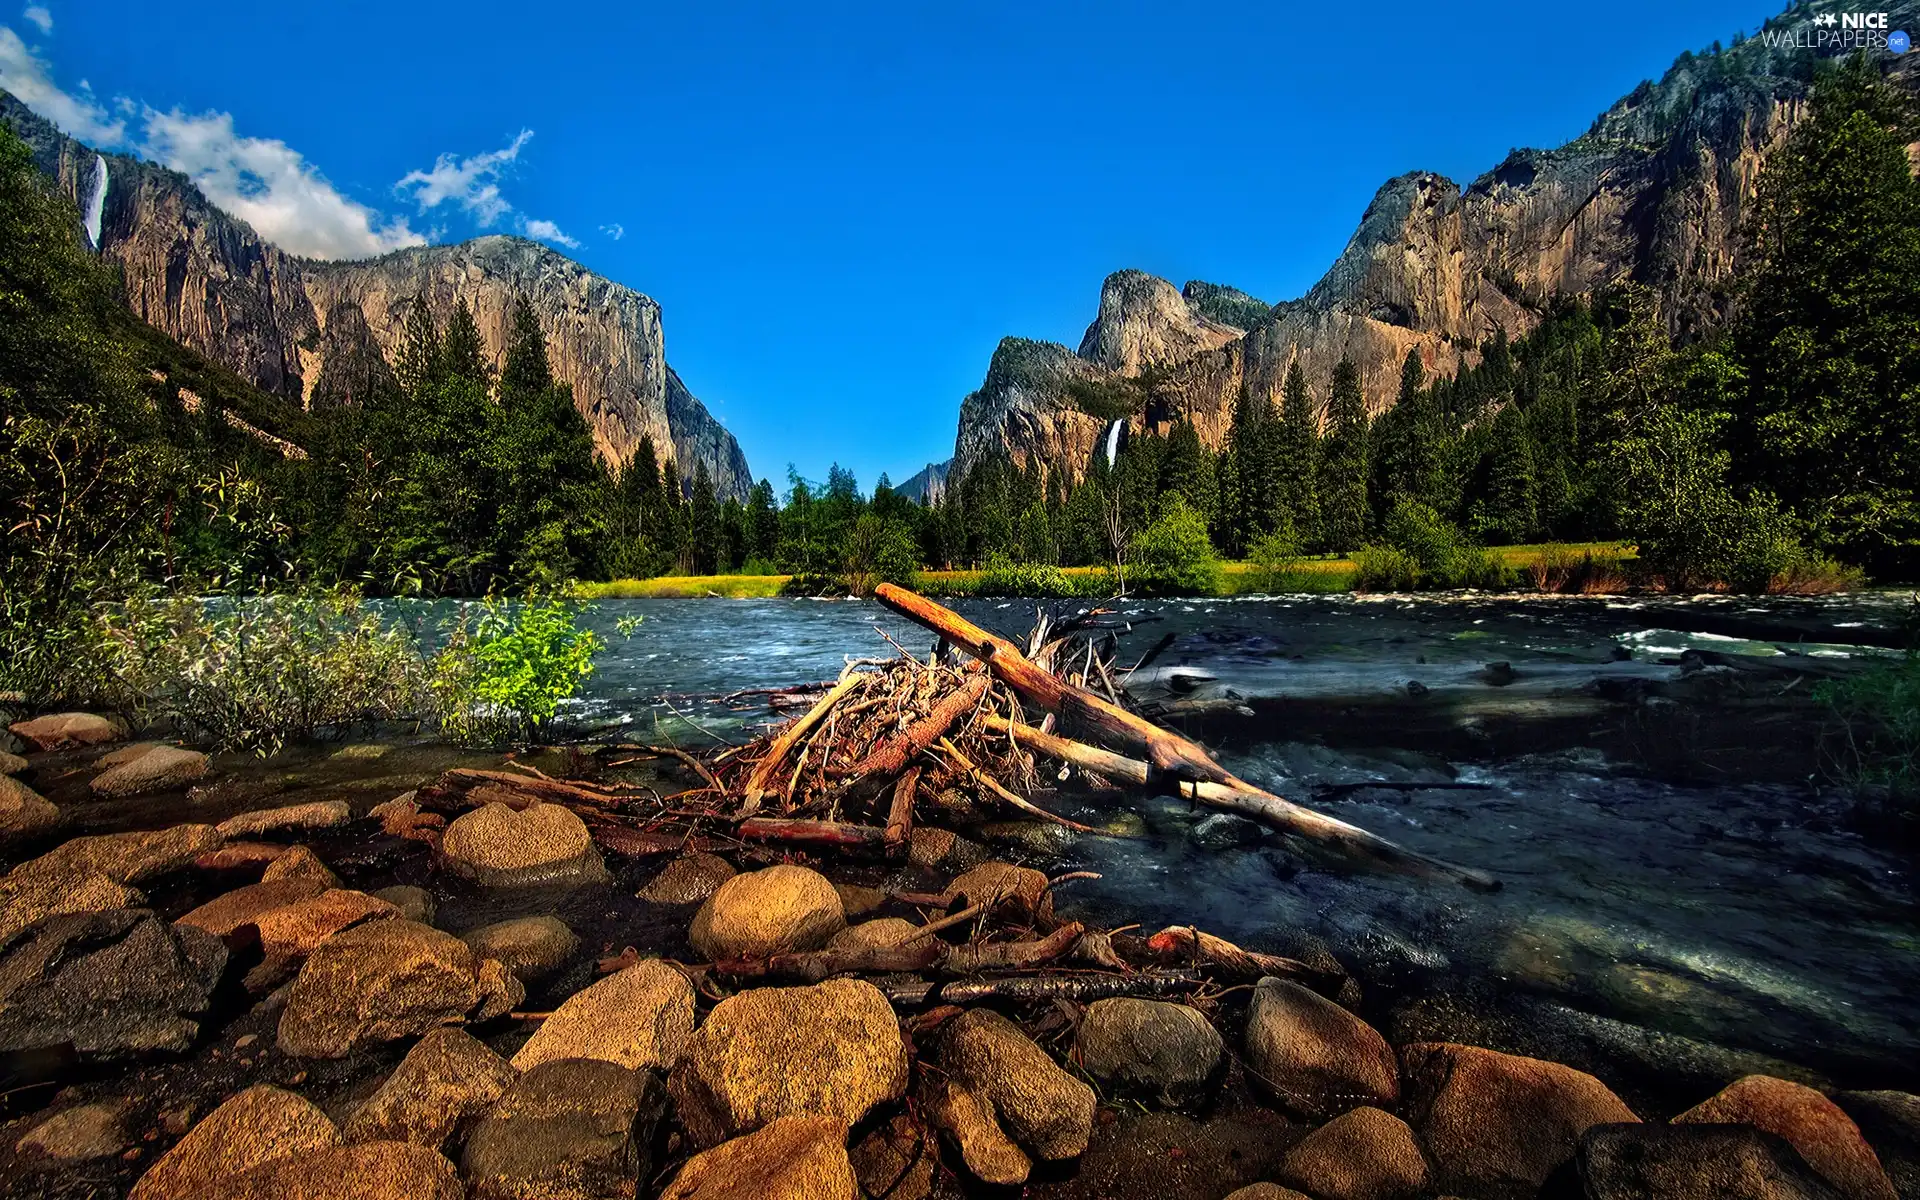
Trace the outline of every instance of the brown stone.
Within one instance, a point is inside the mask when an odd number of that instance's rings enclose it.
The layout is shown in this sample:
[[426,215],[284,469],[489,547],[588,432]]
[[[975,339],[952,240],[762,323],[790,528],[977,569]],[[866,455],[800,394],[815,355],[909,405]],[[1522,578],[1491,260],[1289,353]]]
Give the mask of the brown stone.
[[992,1010],[974,1009],[947,1023],[939,1049],[942,1077],[929,1080],[928,1115],[953,1138],[968,1169],[988,1184],[1022,1184],[1031,1172],[1033,1158],[1056,1161],[1077,1157],[1087,1149],[1096,1101],[1092,1089],[1063,1070],[1012,1022]]
[[689,942],[709,961],[764,957],[779,953],[821,949],[846,923],[839,896],[823,875],[802,866],[782,865],[735,876],[721,885],[696,913],[689,930]]
[[561,805],[534,803],[519,811],[499,803],[491,803],[461,815],[447,827],[440,848],[442,862],[453,872],[488,887],[512,887],[549,884],[602,882],[609,876],[581,817]]
[[972,868],[953,880],[945,893],[967,907],[980,904],[1010,908],[1023,913],[1043,918],[1052,916],[1052,902],[1047,875],[1039,870],[997,862],[988,862]]
[[216,848],[223,839],[211,825],[184,825],[157,831],[77,837],[42,855],[17,866],[0,881],[0,944],[45,916],[66,913],[93,912],[140,905],[143,898],[131,885],[192,864],[198,856]]
[[64,1110],[38,1123],[15,1144],[21,1153],[41,1155],[62,1162],[77,1162],[109,1157],[120,1153],[127,1145],[125,1121],[129,1104],[121,1100],[85,1104]]
[[128,1200],[199,1200],[222,1181],[276,1161],[328,1150],[339,1144],[339,1131],[320,1109],[295,1094],[269,1085],[257,1085],[230,1097],[194,1126],[138,1180]]
[[442,1027],[426,1034],[371,1096],[356,1109],[344,1125],[343,1134],[348,1142],[400,1141],[439,1150],[462,1124],[480,1115],[520,1074],[497,1054],[463,1030]]
[[754,1133],[724,1143],[691,1158],[663,1193],[660,1200],[860,1200],[861,1192],[844,1145],[847,1127],[833,1117],[791,1116],[775,1120]]
[[1779,1137],[1791,1144],[1814,1170],[1852,1200],[1897,1200],[1896,1193],[1876,1154],[1852,1119],[1828,1097],[1803,1085],[1763,1075],[1749,1075],[1730,1084],[1719,1093],[1673,1119],[1674,1124],[1747,1124]]
[[1498,1200],[1533,1196],[1551,1173],[1572,1158],[1581,1133],[1593,1125],[1638,1121],[1627,1105],[1595,1077],[1561,1064],[1448,1043],[1416,1043],[1402,1048],[1406,1117],[1435,1163],[1438,1186]]
[[1351,1110],[1316,1130],[1285,1155],[1281,1170],[1284,1178],[1323,1200],[1412,1200],[1425,1194],[1431,1183],[1431,1170],[1410,1128],[1399,1119],[1374,1107],[1365,1106]]
[[678,1062],[694,1032],[694,991],[685,974],[666,964],[654,959],[622,970],[569,997],[539,1028],[513,1058],[514,1068],[524,1071],[548,1061],[566,1058],[598,1058],[632,1068],[670,1069]]
[[871,920],[848,926],[832,936],[827,948],[837,950],[898,945],[919,935],[922,927],[906,919],[889,917]]
[[636,1181],[652,1178],[651,1148],[654,1130],[665,1110],[665,1095],[656,1075],[601,1060],[563,1059],[541,1064],[513,1083],[467,1137],[461,1161],[475,1200],[595,1200],[636,1195]]
[[[180,789],[206,776],[211,762],[206,754],[173,746],[154,745],[114,763],[89,783],[94,795],[104,798],[117,798]],[[101,761],[118,758],[118,752]]]
[[1204,1015],[1191,1006],[1133,998],[1113,998],[1096,1001],[1087,1008],[1075,1036],[1075,1057],[1085,1071],[1096,1079],[1151,1089],[1164,1104],[1178,1104],[1197,1097],[1220,1063],[1225,1042]]
[[1323,1121],[1362,1104],[1391,1109],[1399,1099],[1399,1078],[1392,1050],[1376,1030],[1349,1011],[1292,981],[1269,978],[1260,980],[1249,1006],[1245,1034],[1248,1071],[1286,1108],[1313,1121]]
[[506,920],[467,931],[459,936],[481,957],[497,959],[518,977],[529,981],[544,978],[559,970],[579,949],[579,939],[564,922],[551,915],[539,915]]
[[350,808],[343,800],[313,802],[239,814],[224,821],[217,828],[227,837],[250,837],[278,830],[297,828],[327,828],[345,824],[350,818]]
[[280,1051],[294,1056],[337,1058],[378,1043],[425,1033],[443,1022],[467,1016],[481,1002],[480,965],[466,944],[440,931],[398,918],[373,921],[333,936],[316,948],[290,987],[277,1031]]
[[262,882],[237,888],[199,906],[176,920],[175,924],[200,928],[221,937],[228,937],[243,927],[251,925],[266,914],[321,894],[326,889],[317,881],[305,877]]
[[296,845],[273,859],[266,867],[262,875],[262,883],[292,878],[304,878],[320,883],[325,888],[332,889],[341,887],[340,881],[334,873],[310,848],[303,845]]
[[451,1162],[432,1149],[392,1141],[378,1141],[336,1147],[276,1162],[224,1183],[210,1192],[205,1200],[396,1200],[465,1200],[466,1193]]
[[636,893],[639,899],[662,905],[683,905],[703,902],[736,873],[733,867],[724,859],[712,854],[693,852],[677,858]]
[[24,838],[41,832],[57,824],[60,815],[58,807],[18,780],[0,773],[0,841]]
[[110,743],[121,740],[126,736],[124,728],[114,721],[97,715],[85,713],[63,713],[48,715],[17,722],[9,726],[10,732],[42,751],[56,751]]

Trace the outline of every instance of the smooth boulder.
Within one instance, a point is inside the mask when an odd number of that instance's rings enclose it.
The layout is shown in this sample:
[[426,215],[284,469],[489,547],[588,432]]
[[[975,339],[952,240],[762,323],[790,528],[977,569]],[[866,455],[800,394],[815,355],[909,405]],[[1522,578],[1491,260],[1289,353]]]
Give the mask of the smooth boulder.
[[42,751],[55,751],[107,744],[121,740],[126,736],[124,728],[111,719],[94,714],[74,712],[47,715],[17,722],[9,726],[10,732],[36,749]]
[[1164,1104],[1181,1104],[1197,1097],[1220,1064],[1225,1042],[1204,1015],[1191,1006],[1131,998],[1113,998],[1096,1001],[1086,1009],[1075,1038],[1075,1058],[1096,1079],[1152,1090]]
[[661,961],[651,960],[620,970],[572,996],[552,1013],[513,1057],[514,1068],[524,1071],[554,1059],[600,1059],[631,1068],[671,1069],[680,1059],[694,1033],[694,989],[684,974]]
[[842,902],[830,882],[818,872],[800,866],[782,865],[734,876],[721,885],[699,908],[689,929],[689,941],[706,960],[714,962],[820,949],[846,925]]
[[652,1134],[665,1109],[665,1094],[656,1075],[601,1060],[565,1059],[544,1063],[523,1075],[504,1092],[468,1137],[460,1160],[474,1200],[586,1200],[635,1196],[638,1181],[650,1177]]
[[704,902],[723,884],[737,873],[725,859],[711,854],[695,852],[677,858],[639,890],[637,898],[653,903],[664,905],[683,905]]
[[470,930],[459,936],[479,957],[496,959],[523,981],[532,982],[557,972],[579,949],[579,939],[563,921],[551,915],[540,915],[506,920]]
[[1836,1103],[1809,1087],[1769,1076],[1751,1075],[1735,1081],[1707,1100],[1672,1119],[1674,1124],[1747,1124],[1790,1142],[1810,1166],[1851,1200],[1899,1200],[1878,1158],[1852,1119]]
[[221,822],[217,827],[222,834],[230,838],[253,837],[278,830],[331,828],[346,824],[352,814],[345,800],[313,802],[243,813]]
[[115,909],[50,917],[16,936],[0,957],[0,1051],[24,1051],[70,1044],[84,1059],[108,1059],[158,1052],[183,1052],[193,1045],[227,962],[227,949],[217,938],[198,929],[170,927],[147,909]]
[[359,1105],[345,1123],[342,1133],[348,1142],[399,1141],[435,1149],[442,1148],[461,1126],[488,1109],[520,1075],[507,1061],[462,1029],[440,1028],[425,1034],[368,1100]]
[[847,1128],[834,1117],[783,1117],[754,1132],[693,1156],[661,1195],[661,1200],[860,1200],[861,1192],[845,1146]]
[[1286,1108],[1312,1121],[1324,1121],[1364,1104],[1391,1110],[1399,1099],[1399,1071],[1391,1048],[1376,1030],[1343,1007],[1294,982],[1273,978],[1260,979],[1249,1005],[1245,1033],[1247,1065],[1254,1078]]
[[273,1086],[257,1084],[227,1099],[197,1124],[143,1174],[129,1194],[129,1200],[194,1200],[210,1193],[219,1182],[236,1177],[276,1161],[328,1150],[340,1144],[339,1129],[319,1108],[298,1095]]
[[1427,1192],[1431,1182],[1431,1169],[1410,1128],[1402,1121],[1378,1108],[1364,1107],[1353,1109],[1314,1131],[1287,1153],[1280,1166],[1283,1178],[1322,1200],[1415,1200]]
[[1406,1096],[1403,1113],[1435,1163],[1438,1186],[1494,1200],[1532,1198],[1551,1174],[1572,1159],[1581,1135],[1593,1125],[1635,1122],[1638,1118],[1619,1097],[1593,1076],[1560,1064],[1450,1043],[1417,1043],[1401,1048]]
[[9,775],[0,774],[0,842],[28,837],[39,833],[57,824],[60,814],[59,808],[30,787]]
[[488,993],[482,986],[482,963],[463,942],[447,934],[397,917],[363,924],[331,937],[315,949],[290,987],[277,1029],[281,1052],[300,1057],[338,1058],[379,1043],[422,1034],[447,1021],[464,1018],[481,1006]]
[[132,885],[192,865],[197,857],[218,848],[225,839],[211,826],[194,824],[153,831],[90,836],[73,839],[12,869],[0,882],[0,944],[9,940],[19,931],[47,916],[141,906],[145,898]]
[[754,989],[728,998],[715,1007],[695,1033],[668,1083],[681,1121],[696,1147],[706,1148],[788,1116],[829,1116],[851,1127],[877,1105],[901,1097],[908,1081],[908,1057],[893,1009],[879,989],[864,981],[838,979],[807,987]]
[[1551,1195],[1593,1200],[1842,1200],[1842,1195],[1818,1175],[1786,1141],[1744,1124],[1705,1124],[1657,1125],[1635,1123],[1595,1125],[1582,1136],[1578,1153],[1577,1180],[1567,1180]]
[[933,1121],[953,1138],[968,1169],[985,1182],[1006,1186],[1025,1182],[1035,1160],[1062,1161],[1084,1154],[1091,1136],[1096,1099],[1090,1087],[1058,1066],[1049,1055],[1008,1019],[990,1010],[975,1008],[948,1022],[940,1043],[941,1078],[930,1081],[927,1110]]
[[609,875],[582,819],[564,806],[536,802],[518,810],[495,801],[461,815],[446,828],[440,849],[441,861],[452,872],[487,887],[500,887],[603,882]]
[[[102,798],[123,798],[155,792],[181,789],[205,777],[211,762],[205,753],[164,745],[153,745],[136,754],[108,764],[108,768],[90,782],[91,793]],[[110,754],[103,762],[116,757]]]

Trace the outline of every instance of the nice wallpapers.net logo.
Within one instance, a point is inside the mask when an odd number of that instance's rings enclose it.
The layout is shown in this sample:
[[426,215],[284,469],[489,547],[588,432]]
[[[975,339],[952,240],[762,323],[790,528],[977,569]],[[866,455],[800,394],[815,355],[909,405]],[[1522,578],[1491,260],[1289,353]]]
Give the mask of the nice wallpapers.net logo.
[[1911,47],[1911,39],[1906,31],[1889,29],[1889,15],[1884,12],[1828,12],[1815,15],[1798,28],[1763,30],[1761,35],[1768,46],[1825,51],[1882,50],[1904,55]]

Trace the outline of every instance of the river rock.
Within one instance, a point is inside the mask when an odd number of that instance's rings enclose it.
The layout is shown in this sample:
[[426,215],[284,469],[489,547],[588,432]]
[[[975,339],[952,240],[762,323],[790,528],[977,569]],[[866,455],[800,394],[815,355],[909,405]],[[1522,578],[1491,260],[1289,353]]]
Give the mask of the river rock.
[[54,751],[106,744],[121,740],[126,736],[124,727],[108,718],[93,714],[76,712],[47,715],[13,723],[9,731],[39,751]]
[[337,1058],[378,1043],[424,1033],[449,1020],[466,1017],[483,1001],[479,962],[466,945],[450,935],[416,923],[395,918],[368,923],[329,938],[313,952],[290,987],[277,1031],[280,1051],[298,1057]]
[[247,989],[256,993],[272,990],[292,974],[295,965],[309,957],[320,944],[344,931],[370,921],[401,917],[397,907],[360,892],[347,889],[332,889],[261,915],[254,921],[264,959],[244,977]]
[[0,945],[37,920],[52,915],[138,906],[144,899],[131,885],[191,865],[196,857],[218,847],[223,839],[211,825],[183,825],[160,831],[116,834],[75,838],[47,853],[17,866],[0,881]]
[[104,798],[121,798],[155,792],[181,789],[206,776],[211,762],[206,754],[169,745],[151,745],[136,753],[120,757],[123,752],[108,755],[101,761],[109,767],[90,782],[90,789],[94,795]]
[[513,1058],[513,1067],[523,1071],[556,1059],[600,1059],[628,1067],[670,1069],[679,1061],[694,1033],[694,989],[684,974],[661,961],[651,960],[623,969],[568,998],[538,1029]]
[[1410,1128],[1399,1119],[1374,1107],[1365,1106],[1351,1110],[1313,1132],[1286,1154],[1281,1167],[1283,1177],[1322,1200],[1414,1200],[1427,1192],[1431,1181],[1430,1167]]
[[559,970],[578,951],[579,939],[565,923],[550,914],[506,920],[468,931],[460,936],[480,958],[495,958],[522,980],[530,982],[550,975]]
[[880,990],[861,980],[837,979],[809,987],[755,989],[730,997],[715,1007],[695,1034],[668,1083],[680,1118],[695,1145],[704,1149],[788,1115],[825,1115],[852,1126],[877,1105],[902,1096],[908,1080],[908,1057],[893,1010]]
[[0,750],[0,775],[14,776],[26,772],[30,766],[28,760],[16,754]]
[[1378,1032],[1348,1010],[1298,984],[1275,978],[1260,979],[1249,1006],[1245,1035],[1249,1071],[1285,1107],[1313,1121],[1323,1121],[1362,1104],[1391,1109],[1399,1098],[1398,1072],[1392,1050]]
[[284,851],[266,866],[261,877],[263,883],[289,879],[305,879],[319,884],[325,889],[339,888],[342,884],[334,873],[308,846],[296,845]]
[[344,800],[312,802],[239,814],[220,823],[217,829],[227,837],[251,837],[272,831],[297,828],[303,829],[336,827],[347,823],[351,815],[350,808]]
[[1849,1091],[1836,1094],[1833,1099],[1855,1122],[1872,1147],[1902,1197],[1920,1196],[1920,1096],[1902,1092],[1884,1091]]
[[1082,1067],[1097,1079],[1152,1089],[1163,1104],[1174,1105],[1196,1098],[1219,1064],[1225,1047],[1222,1038],[1202,1013],[1186,1005],[1130,998],[1096,1000],[1085,1012],[1076,1035],[1075,1056]]
[[1311,1198],[1297,1191],[1268,1182],[1260,1182],[1239,1189],[1228,1195],[1224,1200],[1311,1200]]
[[1673,1118],[1673,1124],[1747,1124],[1788,1141],[1815,1171],[1851,1200],[1897,1200],[1896,1193],[1877,1156],[1851,1118],[1829,1098],[1804,1085],[1762,1075],[1743,1076],[1703,1103]]
[[418,1042],[372,1096],[362,1103],[346,1122],[342,1133],[348,1142],[401,1141],[438,1150],[464,1125],[490,1107],[519,1076],[508,1062],[462,1029],[444,1028],[431,1031]]
[[897,1200],[930,1200],[938,1162],[938,1148],[930,1144],[929,1133],[911,1114],[899,1113],[890,1120],[876,1125],[847,1152],[858,1184],[866,1195]]
[[783,952],[811,951],[821,948],[846,924],[841,901],[827,878],[810,869],[791,865],[781,865],[734,876],[721,885],[695,914],[688,935],[692,946],[709,961],[764,957]]
[[261,882],[234,889],[206,902],[177,919],[175,925],[195,927],[223,938],[232,936],[244,927],[251,926],[266,914],[321,894],[327,889],[317,881],[306,877]]
[[1096,1101],[1091,1088],[1065,1071],[1011,1021],[991,1010],[975,1008],[950,1021],[941,1040],[940,1060],[945,1076],[930,1082],[928,1113],[954,1140],[969,1170],[988,1184],[1022,1184],[1031,1172],[1033,1158],[1054,1161],[1075,1158],[1087,1150]]
[[206,1200],[368,1200],[465,1200],[466,1193],[451,1162],[436,1151],[400,1142],[384,1141],[341,1146],[276,1162],[222,1184]]
[[703,902],[736,873],[733,867],[724,859],[712,854],[693,852],[677,858],[636,893],[639,899],[662,905],[683,905]]
[[998,862],[988,862],[972,868],[954,879],[944,893],[950,905],[956,901],[966,907],[984,904],[996,909],[1010,909],[1025,915],[1044,919],[1052,916],[1052,901],[1048,877],[1039,870]]
[[844,1145],[848,1129],[834,1117],[791,1116],[776,1120],[754,1133],[721,1144],[691,1158],[661,1196],[661,1200],[860,1200],[861,1192]]
[[431,925],[436,914],[436,905],[433,895],[424,888],[410,885],[397,885],[377,890],[372,895],[397,907],[405,919],[422,924]]
[[441,847],[441,861],[453,872],[487,887],[513,887],[529,885],[602,882],[609,875],[582,819],[561,805],[534,803],[519,811],[500,803],[491,803],[461,815],[446,828]]
[[1805,1163],[1787,1142],[1748,1125],[1654,1125],[1636,1123],[1595,1125],[1582,1136],[1578,1156],[1578,1180],[1542,1194],[1589,1200],[1839,1200],[1842,1196]]
[[895,946],[919,935],[923,927],[902,918],[878,918],[849,926],[834,934],[827,944],[827,948],[835,950]]
[[1448,1043],[1422,1043],[1402,1047],[1407,1119],[1435,1162],[1439,1187],[1500,1200],[1533,1196],[1552,1172],[1572,1159],[1580,1135],[1592,1125],[1633,1122],[1638,1118],[1610,1089],[1590,1075],[1556,1063]]
[[57,824],[60,815],[58,807],[18,780],[0,773],[0,842],[28,837],[39,833]]
[[16,1149],[24,1154],[42,1156],[64,1164],[118,1156],[128,1145],[125,1122],[129,1104],[121,1099],[85,1104],[66,1109],[38,1123],[16,1142]]
[[561,1059],[536,1066],[511,1085],[469,1135],[462,1156],[462,1169],[470,1184],[472,1200],[595,1200],[636,1195],[637,1181],[650,1177],[653,1131],[665,1110],[665,1095],[656,1075],[596,1059]]
[[195,1126],[141,1177],[129,1194],[129,1200],[199,1200],[213,1192],[215,1185],[273,1162],[323,1152],[339,1145],[339,1131],[321,1110],[300,1096],[269,1085],[256,1085],[229,1098]]
[[192,928],[173,929],[144,908],[51,916],[15,937],[0,957],[0,1051],[22,1051],[68,1044],[86,1058],[111,1058],[160,1051],[183,1052],[193,1044],[227,961],[227,949],[213,936]]
[[843,882],[835,882],[833,886],[842,903],[843,913],[847,919],[864,918],[885,905],[891,898],[885,889]]

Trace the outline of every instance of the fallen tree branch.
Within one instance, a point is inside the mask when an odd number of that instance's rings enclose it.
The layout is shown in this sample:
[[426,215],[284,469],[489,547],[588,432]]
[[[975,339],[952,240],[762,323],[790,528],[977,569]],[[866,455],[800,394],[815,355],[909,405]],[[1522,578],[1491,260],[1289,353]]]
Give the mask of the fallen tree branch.
[[912,828],[913,806],[918,785],[922,772],[920,766],[910,768],[897,781],[893,791],[884,839],[889,848],[900,849],[909,843]]
[[979,786],[989,791],[1011,806],[1030,815],[1083,833],[1098,834],[1105,832],[1042,809],[1008,789],[972,762],[949,739],[942,737],[939,747]]
[[994,1000],[1028,1001],[1062,999],[1086,1002],[1099,999],[1126,996],[1165,996],[1195,991],[1210,985],[1205,975],[1189,971],[1149,971],[1124,975],[1102,974],[1042,974],[944,982],[924,981],[879,985],[891,1002],[900,1006],[962,1005]]
[[1295,959],[1246,950],[1226,940],[1189,926],[1176,926],[1167,928],[1145,940],[1145,945],[1158,955],[1189,955],[1193,959],[1220,967],[1241,976],[1256,978],[1267,976],[1298,979],[1323,979],[1327,974]]
[[985,695],[991,680],[983,673],[974,676],[935,705],[932,711],[872,749],[852,766],[834,770],[833,774],[856,777],[871,775],[891,776],[903,770],[912,760],[947,733],[954,723],[977,706]]
[[840,680],[805,714],[782,731],[764,756],[755,767],[747,782],[740,816],[750,816],[758,811],[774,780],[779,777],[784,762],[794,745],[825,717],[837,703],[860,684],[864,677],[854,672],[851,663]]
[[886,830],[876,826],[822,820],[755,817],[742,822],[735,832],[743,840],[784,842],[849,849],[884,851],[889,847]]
[[724,794],[726,789],[705,763],[693,755],[676,747],[623,743],[607,748],[613,751],[636,752],[675,759],[698,774],[711,789]]

